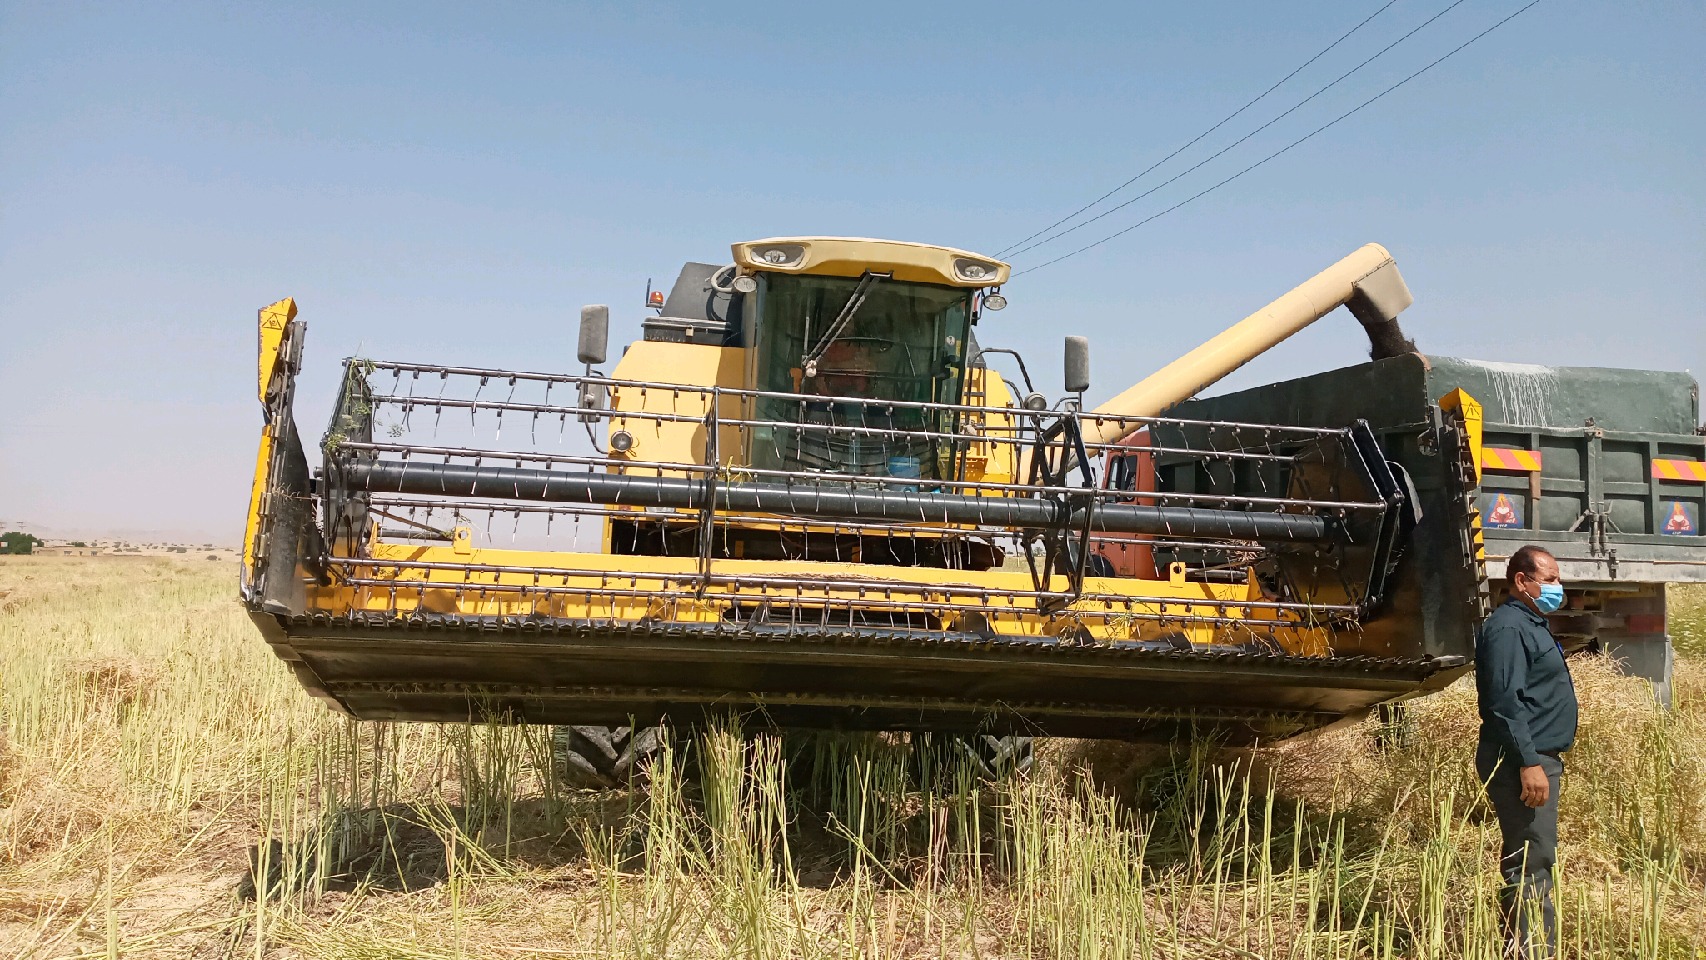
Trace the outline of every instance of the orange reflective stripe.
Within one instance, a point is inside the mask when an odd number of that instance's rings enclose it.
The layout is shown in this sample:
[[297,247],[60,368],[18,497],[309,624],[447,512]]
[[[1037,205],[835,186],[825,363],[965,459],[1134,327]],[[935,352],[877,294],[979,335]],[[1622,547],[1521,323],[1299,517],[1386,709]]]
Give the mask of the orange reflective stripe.
[[1483,447],[1483,469],[1488,470],[1519,472],[1539,472],[1542,468],[1542,455],[1540,451]]
[[1706,483],[1706,462],[1675,459],[1654,459],[1652,466],[1652,476],[1656,479]]

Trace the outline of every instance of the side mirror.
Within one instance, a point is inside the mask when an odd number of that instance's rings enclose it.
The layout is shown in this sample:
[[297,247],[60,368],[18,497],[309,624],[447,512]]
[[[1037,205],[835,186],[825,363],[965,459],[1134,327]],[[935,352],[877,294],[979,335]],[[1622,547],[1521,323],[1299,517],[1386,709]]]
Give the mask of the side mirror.
[[588,305],[581,308],[578,349],[578,359],[584,364],[589,365],[600,364],[606,361],[608,343],[609,309],[607,305]]
[[1090,362],[1088,338],[1080,336],[1066,336],[1064,343],[1064,388],[1067,393],[1080,394],[1087,390],[1090,382]]

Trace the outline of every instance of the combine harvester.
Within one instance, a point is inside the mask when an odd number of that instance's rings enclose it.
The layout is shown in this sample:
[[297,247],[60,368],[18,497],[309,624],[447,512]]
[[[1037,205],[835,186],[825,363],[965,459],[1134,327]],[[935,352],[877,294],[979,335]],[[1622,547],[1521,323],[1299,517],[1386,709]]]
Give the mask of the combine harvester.
[[[1580,439],[1551,425],[1491,430],[1476,399],[1490,384],[1415,355],[1394,321],[1412,298],[1386,249],[1371,243],[1095,410],[1080,409],[1090,364],[1083,339],[1067,338],[1065,398],[1043,396],[1014,352],[979,346],[980,325],[1001,308],[1008,265],[964,251],[919,244],[845,238],[789,238],[734,244],[731,265],[689,264],[606,375],[607,308],[582,310],[578,375],[351,359],[313,473],[291,412],[305,329],[289,299],[261,310],[259,388],[266,415],[245,542],[242,596],[267,640],[309,691],[357,719],[456,721],[493,717],[566,726],[574,766],[618,780],[642,752],[632,730],[735,712],[764,725],[938,732],[989,761],[1019,762],[1032,734],[1152,740],[1208,731],[1236,742],[1279,740],[1442,686],[1466,670],[1489,595],[1480,532],[1489,497],[1509,495],[1545,531],[1612,551],[1611,581],[1636,561],[1621,539],[1630,514],[1615,503],[1587,529],[1562,524],[1559,500],[1625,494],[1624,481],[1531,474],[1526,489],[1487,469],[1482,445],[1549,448]],[[1343,304],[1373,341],[1376,364],[1180,407],[1227,373]],[[1684,558],[1674,570],[1698,579],[1702,542],[1641,536],[1641,548]],[[1644,434],[1650,455],[1699,463],[1700,437]],[[1682,488],[1697,519],[1701,486],[1651,485],[1648,510]],[[990,363],[999,356],[1024,382],[1010,383]]]

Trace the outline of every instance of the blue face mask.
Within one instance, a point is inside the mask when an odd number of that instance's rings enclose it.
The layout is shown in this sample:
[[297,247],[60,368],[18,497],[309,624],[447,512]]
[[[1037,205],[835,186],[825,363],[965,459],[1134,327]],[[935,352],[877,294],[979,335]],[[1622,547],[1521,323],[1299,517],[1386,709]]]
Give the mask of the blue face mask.
[[1542,583],[1540,587],[1540,594],[1535,598],[1535,605],[1541,613],[1553,613],[1564,605],[1565,593],[1563,586],[1557,583]]

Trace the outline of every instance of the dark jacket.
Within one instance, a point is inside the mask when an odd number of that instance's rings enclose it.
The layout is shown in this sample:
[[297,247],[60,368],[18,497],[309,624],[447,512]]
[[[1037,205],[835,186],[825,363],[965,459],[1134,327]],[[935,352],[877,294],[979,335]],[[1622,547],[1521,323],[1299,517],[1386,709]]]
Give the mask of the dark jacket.
[[1540,753],[1558,754],[1572,747],[1577,727],[1578,707],[1573,684],[1561,650],[1548,628],[1544,617],[1513,597],[1496,609],[1478,631],[1476,646],[1476,682],[1478,692],[1481,742],[1498,746],[1502,754],[1524,766],[1540,765]]

